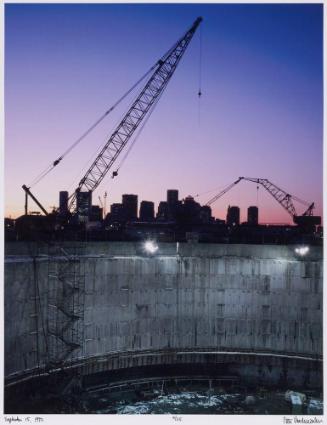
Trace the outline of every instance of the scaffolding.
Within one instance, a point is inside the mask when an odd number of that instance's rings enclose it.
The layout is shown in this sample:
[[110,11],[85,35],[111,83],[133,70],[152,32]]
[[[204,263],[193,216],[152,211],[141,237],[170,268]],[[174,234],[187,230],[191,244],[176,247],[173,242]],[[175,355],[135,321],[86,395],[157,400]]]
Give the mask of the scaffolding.
[[[63,372],[68,371],[72,361],[73,360],[83,356],[84,326],[85,282],[85,262],[83,257],[84,249],[83,245],[79,244],[66,245],[58,243],[48,244],[48,273],[47,296],[46,328],[47,342],[47,353],[46,368],[49,373],[61,371]],[[69,374],[70,377],[76,378],[78,372],[74,373],[70,369]]]

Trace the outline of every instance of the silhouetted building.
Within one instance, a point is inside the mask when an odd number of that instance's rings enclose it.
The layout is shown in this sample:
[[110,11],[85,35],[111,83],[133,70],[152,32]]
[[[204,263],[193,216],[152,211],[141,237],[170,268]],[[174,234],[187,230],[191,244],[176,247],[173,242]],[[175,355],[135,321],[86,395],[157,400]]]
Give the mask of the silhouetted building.
[[146,222],[153,221],[154,219],[154,203],[149,201],[142,201],[140,207],[140,220]]
[[52,238],[54,233],[56,216],[51,214],[47,216],[41,215],[25,215],[18,217],[15,221],[15,227],[17,240],[35,240],[39,242],[40,238],[47,240]]
[[110,210],[110,221],[114,223],[122,223],[126,221],[125,213],[124,212],[124,208],[122,203],[115,203],[111,205]]
[[133,194],[124,194],[122,197],[122,203],[123,205],[126,218],[129,221],[138,219],[137,218],[138,200],[138,196]]
[[164,201],[161,201],[159,204],[158,208],[157,217],[160,220],[168,220],[169,212],[168,203]]
[[15,224],[15,220],[14,220],[10,218],[5,218],[4,221],[4,227],[5,241],[14,241],[16,238]]
[[247,223],[250,225],[258,225],[258,207],[254,206],[250,206],[248,209],[248,214]]
[[103,209],[96,205],[93,205],[91,208],[90,221],[102,221],[103,215]]
[[171,190],[167,190],[167,202],[169,205],[173,205],[178,203],[178,190],[170,189]]
[[201,208],[200,204],[196,202],[192,196],[189,196],[184,199],[184,201],[179,210],[178,216],[180,224],[192,224],[199,223],[200,221],[200,214]]
[[201,223],[207,224],[211,223],[212,219],[212,214],[211,207],[206,205],[204,206],[202,206],[200,210],[200,219]]
[[168,219],[171,220],[176,220],[176,219],[181,202],[179,202],[178,197],[178,190],[170,189],[171,190],[167,190],[167,194],[168,214]]
[[66,215],[68,212],[68,192],[66,191],[60,191],[59,194],[59,214],[64,215]]
[[228,206],[227,216],[226,219],[227,225],[232,226],[239,225],[240,223],[240,208],[236,206],[231,206],[233,207]]
[[76,191],[76,197],[77,213],[79,222],[85,222],[89,220],[91,214],[92,202],[92,191],[84,192],[80,191]]

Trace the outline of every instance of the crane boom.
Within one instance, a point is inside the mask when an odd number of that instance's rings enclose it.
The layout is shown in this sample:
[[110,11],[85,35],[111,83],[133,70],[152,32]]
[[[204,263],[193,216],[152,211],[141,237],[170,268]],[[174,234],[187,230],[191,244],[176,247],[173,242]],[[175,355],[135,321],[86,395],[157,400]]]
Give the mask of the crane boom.
[[158,60],[154,67],[155,70],[150,78],[125,115],[112,134],[109,139],[83,177],[80,181],[78,186],[70,200],[69,208],[72,209],[76,200],[77,192],[82,191],[94,191],[101,182],[127,143],[150,109],[159,98],[173,74],[177,66],[202,19],[199,16],[188,31],[174,45],[162,58]]
[[258,178],[242,177],[241,179],[254,182],[263,186],[279,203],[292,217],[295,223],[299,221],[297,213],[293,203],[293,199],[294,199],[301,203],[306,205],[308,207],[302,215],[304,217],[309,216],[313,216],[314,203],[310,204],[299,199],[291,195],[271,182],[267,179]]
[[[242,180],[250,181],[261,185],[269,192],[288,213],[292,216],[294,223],[303,226],[308,226],[319,225],[321,222],[321,218],[318,216],[313,216],[314,203],[309,203],[291,195],[271,182],[267,179],[246,177],[239,177],[237,180],[228,186],[212,198],[205,204],[209,206],[213,203],[237,184]],[[296,210],[293,203],[293,199],[303,204],[307,207],[301,216],[297,215]]]
[[239,177],[238,179],[224,189],[212,198],[206,203],[206,206],[209,206],[217,200],[228,191],[242,180],[242,177]]
[[28,196],[30,196],[39,207],[46,216],[48,215],[48,213],[42,205],[31,192],[29,188],[24,184],[22,187],[25,192],[25,215],[28,215]]
[[242,177],[243,180],[251,181],[258,184],[262,185],[280,204],[292,217],[296,216],[296,211],[292,201],[292,196],[279,187],[272,183],[267,179],[258,178]]

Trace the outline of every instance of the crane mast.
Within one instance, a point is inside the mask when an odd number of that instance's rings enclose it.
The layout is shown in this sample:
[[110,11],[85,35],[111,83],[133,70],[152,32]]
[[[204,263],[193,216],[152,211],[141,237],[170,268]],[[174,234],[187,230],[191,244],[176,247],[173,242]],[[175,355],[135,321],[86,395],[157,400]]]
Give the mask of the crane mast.
[[116,160],[119,155],[147,114],[151,108],[159,98],[168,83],[202,19],[198,17],[189,30],[175,44],[154,66],[154,72],[121,121],[116,128],[79,183],[78,187],[70,198],[69,209],[72,210],[76,203],[77,193],[81,191],[85,191],[93,192],[99,185]]

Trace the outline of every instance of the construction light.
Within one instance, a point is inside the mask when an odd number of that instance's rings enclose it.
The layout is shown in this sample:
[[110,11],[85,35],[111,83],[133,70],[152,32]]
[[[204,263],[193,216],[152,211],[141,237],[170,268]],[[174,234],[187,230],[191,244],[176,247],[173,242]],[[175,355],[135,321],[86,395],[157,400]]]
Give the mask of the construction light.
[[154,254],[159,248],[157,244],[154,242],[150,240],[149,240],[144,243],[144,248],[146,252],[150,254]]
[[303,256],[307,255],[309,251],[309,247],[307,246],[303,246],[295,248],[295,253],[301,256]]

